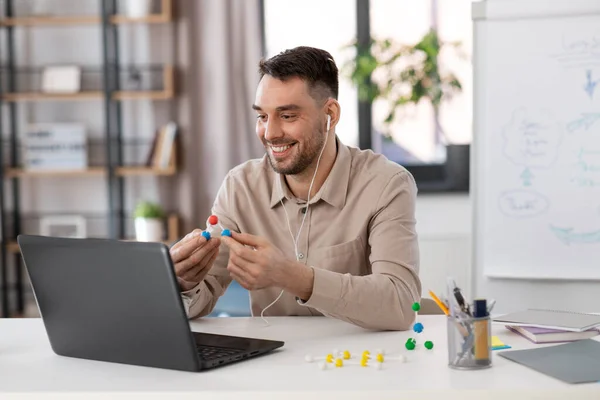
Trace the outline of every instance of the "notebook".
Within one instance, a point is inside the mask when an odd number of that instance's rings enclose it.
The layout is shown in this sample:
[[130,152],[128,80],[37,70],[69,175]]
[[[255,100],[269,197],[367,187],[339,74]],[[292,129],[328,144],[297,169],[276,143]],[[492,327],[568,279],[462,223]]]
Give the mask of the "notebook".
[[528,309],[528,310],[516,312],[492,318],[493,321],[503,323],[514,326],[528,326],[578,332],[586,331],[600,326],[600,315],[581,313],[569,311],[534,309]]
[[516,333],[521,335],[532,342],[537,344],[542,343],[549,343],[566,342],[591,338],[600,334],[600,331],[593,329],[581,332],[576,332],[527,326],[506,326],[506,328]]
[[568,383],[581,383],[596,382],[600,381],[600,342],[591,339],[587,339],[564,344],[525,350],[510,350],[498,353],[499,356],[518,363],[525,366]]

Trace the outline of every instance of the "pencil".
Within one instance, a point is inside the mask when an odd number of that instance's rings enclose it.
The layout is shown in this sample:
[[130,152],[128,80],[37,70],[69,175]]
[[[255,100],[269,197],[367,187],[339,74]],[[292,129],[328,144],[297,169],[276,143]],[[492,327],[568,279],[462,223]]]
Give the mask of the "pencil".
[[432,298],[444,313],[445,315],[449,315],[449,310],[431,290],[429,290],[429,293]]

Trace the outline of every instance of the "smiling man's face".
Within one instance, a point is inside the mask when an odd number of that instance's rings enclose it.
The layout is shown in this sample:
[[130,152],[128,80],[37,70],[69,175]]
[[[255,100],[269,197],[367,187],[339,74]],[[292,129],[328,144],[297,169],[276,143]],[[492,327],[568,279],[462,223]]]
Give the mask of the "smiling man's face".
[[272,168],[278,173],[288,175],[298,175],[315,164],[325,140],[324,113],[322,108],[312,96],[307,84],[299,78],[291,78],[283,81],[265,74],[258,85],[254,106],[257,113],[256,133],[265,147]]

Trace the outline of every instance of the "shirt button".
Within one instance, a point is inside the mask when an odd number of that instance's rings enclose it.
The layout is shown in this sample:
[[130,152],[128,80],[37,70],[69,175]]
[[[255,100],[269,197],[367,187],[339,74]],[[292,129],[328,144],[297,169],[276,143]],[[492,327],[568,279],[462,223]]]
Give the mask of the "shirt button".
[[303,259],[304,257],[303,253],[299,253],[298,255],[299,259]]

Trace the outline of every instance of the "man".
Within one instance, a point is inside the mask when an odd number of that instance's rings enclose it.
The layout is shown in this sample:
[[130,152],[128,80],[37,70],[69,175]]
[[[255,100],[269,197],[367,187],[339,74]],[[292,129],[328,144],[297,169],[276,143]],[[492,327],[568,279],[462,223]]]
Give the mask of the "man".
[[421,286],[418,275],[419,256],[415,216],[416,185],[411,175],[402,167],[372,152],[349,147],[340,142],[334,131],[342,113],[338,98],[338,70],[329,52],[299,46],[260,63],[260,79],[253,107],[257,114],[256,133],[267,151],[263,159],[251,160],[231,170],[221,186],[212,210],[224,227],[232,231],[232,237],[204,239],[197,229],[172,247],[171,254],[190,318],[208,315],[233,279],[250,291],[252,315],[325,315],[371,329],[384,330],[408,330],[414,320],[413,302],[420,300]]

